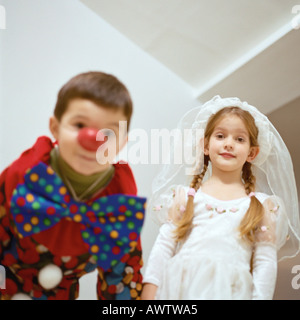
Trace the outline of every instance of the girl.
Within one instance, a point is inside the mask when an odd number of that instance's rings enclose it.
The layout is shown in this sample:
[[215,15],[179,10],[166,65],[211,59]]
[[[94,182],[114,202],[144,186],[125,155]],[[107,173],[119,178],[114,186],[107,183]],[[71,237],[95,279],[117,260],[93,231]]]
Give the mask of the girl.
[[[195,171],[189,188],[179,184],[188,173],[186,165],[170,165],[164,169],[155,181],[153,197],[150,201],[160,220],[164,222],[150,255],[144,278],[142,299],[272,299],[276,283],[277,259],[296,255],[299,250],[300,236],[298,202],[292,163],[287,148],[276,130],[264,115],[255,108],[236,98],[222,99],[218,96],[199,108],[194,109],[183,118],[181,129],[187,126],[196,110],[196,119],[192,125],[193,130],[200,131],[205,128],[204,135],[200,140],[202,151],[194,165]],[[193,139],[193,150],[198,150],[199,140]]]

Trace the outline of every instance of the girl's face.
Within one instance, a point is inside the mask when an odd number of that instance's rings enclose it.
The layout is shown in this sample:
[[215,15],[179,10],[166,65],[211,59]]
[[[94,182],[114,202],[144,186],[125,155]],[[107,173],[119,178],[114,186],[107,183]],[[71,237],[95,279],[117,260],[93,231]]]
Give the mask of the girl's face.
[[84,127],[94,128],[103,132],[107,131],[107,135],[113,135],[116,140],[115,146],[110,154],[110,161],[112,161],[116,155],[127,142],[127,132],[121,132],[119,129],[119,121],[126,121],[126,116],[124,115],[122,110],[114,110],[100,107],[91,101],[84,99],[75,99],[70,102],[66,111],[59,122],[54,116],[50,120],[50,129],[54,137],[58,142],[60,155],[67,164],[74,170],[83,175],[90,175],[105,170],[112,163],[98,163],[96,155],[96,151],[89,151],[82,147],[77,138],[80,129]]
[[247,160],[250,162],[254,160],[259,151],[259,147],[250,147],[250,140],[248,131],[243,121],[237,115],[227,115],[218,122],[211,135],[208,142],[205,143],[204,153],[209,156],[213,168],[228,172],[241,172],[244,164]]

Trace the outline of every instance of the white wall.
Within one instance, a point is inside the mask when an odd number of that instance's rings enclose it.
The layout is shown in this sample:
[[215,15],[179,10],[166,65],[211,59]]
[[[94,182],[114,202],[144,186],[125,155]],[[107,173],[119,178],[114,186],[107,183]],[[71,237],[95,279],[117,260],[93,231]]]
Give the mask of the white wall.
[[[48,120],[53,111],[57,93],[61,86],[75,74],[91,70],[99,70],[113,74],[126,84],[132,96],[135,106],[131,129],[144,128],[149,133],[152,128],[173,128],[186,110],[196,105],[192,89],[162,65],[141,50],[77,0],[0,0],[0,5],[4,5],[6,10],[6,30],[0,30],[0,71],[0,95],[2,89],[0,117],[0,167],[1,171],[25,149],[31,146],[39,135],[49,135]],[[157,165],[138,164],[133,166],[140,195],[149,197],[151,193],[151,180],[157,169]],[[147,262],[149,252],[157,233],[157,227],[147,216],[142,235],[142,240],[144,251],[144,261]],[[89,286],[96,279],[94,274],[90,278],[86,277],[81,293],[81,298],[91,299],[96,296]]]

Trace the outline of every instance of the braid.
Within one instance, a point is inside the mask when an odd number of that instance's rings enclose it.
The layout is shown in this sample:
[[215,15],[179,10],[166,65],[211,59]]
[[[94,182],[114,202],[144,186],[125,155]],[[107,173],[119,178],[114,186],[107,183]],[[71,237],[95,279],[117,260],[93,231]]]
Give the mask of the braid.
[[[254,237],[253,237],[255,229],[263,217],[264,213],[264,208],[260,201],[254,196],[251,197],[250,205],[244,217],[241,222],[240,227],[240,232],[241,236],[246,236],[247,240],[254,241]],[[255,177],[252,173],[251,167],[251,163],[247,162],[244,165],[242,175],[244,182],[246,193],[248,195],[255,190],[255,181],[256,181]]]
[[255,191],[255,185],[256,179],[254,175],[253,176],[251,168],[251,164],[250,162],[246,162],[244,165],[242,175],[242,179],[243,177],[246,193],[248,196],[250,193]]
[[205,155],[204,158],[204,165],[202,170],[200,174],[194,176],[194,177],[190,185],[190,187],[195,189],[197,191],[200,187],[202,183],[202,181],[208,168],[209,161],[209,157]]
[[[175,231],[176,237],[177,242],[178,242],[185,239],[191,230],[192,228],[192,222],[194,214],[194,197],[192,196],[188,196],[188,198],[184,215],[182,217],[178,223],[177,222],[177,227]],[[200,187],[202,183],[202,181],[208,168],[209,161],[209,157],[205,155],[204,158],[204,165],[202,170],[201,173],[194,176],[192,181],[190,185],[190,187],[195,189],[197,191]]]

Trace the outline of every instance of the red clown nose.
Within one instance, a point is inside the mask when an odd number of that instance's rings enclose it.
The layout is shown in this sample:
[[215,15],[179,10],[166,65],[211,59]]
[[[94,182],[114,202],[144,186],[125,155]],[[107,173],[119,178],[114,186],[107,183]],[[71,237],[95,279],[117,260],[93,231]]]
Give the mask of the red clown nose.
[[[102,144],[106,142],[105,135],[100,131],[94,128],[90,128],[86,127],[81,129],[80,130],[77,138],[80,145],[85,149],[89,151],[97,151],[97,150]],[[98,138],[98,140],[95,139]]]

